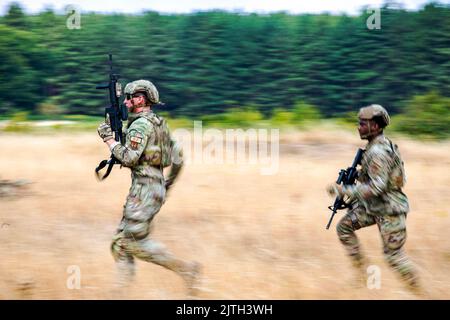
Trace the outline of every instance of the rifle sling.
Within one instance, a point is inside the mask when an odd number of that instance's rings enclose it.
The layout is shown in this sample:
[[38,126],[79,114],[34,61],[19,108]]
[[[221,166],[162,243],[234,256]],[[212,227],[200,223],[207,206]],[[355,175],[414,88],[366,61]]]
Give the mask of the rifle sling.
[[[111,172],[114,165],[115,164],[120,164],[112,154],[111,157],[109,160],[105,160],[101,161],[97,168],[96,167],[95,172],[98,180],[99,179],[101,181],[107,178]],[[103,169],[108,163],[108,167],[105,174],[102,176],[99,175],[99,171]]]

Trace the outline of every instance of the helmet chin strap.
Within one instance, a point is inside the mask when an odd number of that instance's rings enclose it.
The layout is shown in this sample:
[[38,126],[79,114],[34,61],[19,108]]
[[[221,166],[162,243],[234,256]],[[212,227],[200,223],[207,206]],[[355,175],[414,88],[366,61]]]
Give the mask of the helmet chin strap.
[[371,131],[371,120],[369,120],[368,131],[367,138],[371,137],[372,132]]

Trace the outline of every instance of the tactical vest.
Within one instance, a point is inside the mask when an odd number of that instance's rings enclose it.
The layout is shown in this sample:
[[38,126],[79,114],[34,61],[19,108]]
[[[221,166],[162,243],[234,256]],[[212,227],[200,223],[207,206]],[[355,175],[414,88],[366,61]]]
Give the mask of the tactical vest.
[[[398,146],[392,143],[388,138],[384,137],[384,141],[377,141],[376,143],[382,146],[389,154],[393,162],[390,169],[389,178],[389,189],[401,190],[406,182],[406,176],[404,168],[404,163],[401,157]],[[363,157],[360,174],[359,181],[365,183],[369,182],[368,169],[368,152],[366,151]],[[383,170],[387,170],[387,168],[383,168]]]
[[155,130],[156,140],[153,145],[147,145],[141,158],[143,158],[143,162],[147,163],[153,166],[158,166],[162,168],[168,167],[172,164],[171,149],[171,142],[169,129],[167,123],[164,118],[159,116],[154,113],[149,113],[141,116],[146,119],[152,123]]

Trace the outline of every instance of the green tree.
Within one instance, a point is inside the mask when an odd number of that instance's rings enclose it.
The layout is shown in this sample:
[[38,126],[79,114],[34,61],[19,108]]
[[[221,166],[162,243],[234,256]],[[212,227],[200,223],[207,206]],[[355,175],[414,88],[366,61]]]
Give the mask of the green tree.
[[11,27],[23,29],[27,28],[28,24],[27,23],[26,17],[20,4],[21,3],[15,2],[11,2],[8,8],[8,10],[6,15],[4,18],[4,23],[9,26]]
[[413,97],[407,104],[407,112],[393,119],[393,129],[398,131],[407,133],[411,135],[419,135],[427,137],[446,138],[450,137],[450,98],[441,96],[438,92],[433,91],[423,95],[418,95]]

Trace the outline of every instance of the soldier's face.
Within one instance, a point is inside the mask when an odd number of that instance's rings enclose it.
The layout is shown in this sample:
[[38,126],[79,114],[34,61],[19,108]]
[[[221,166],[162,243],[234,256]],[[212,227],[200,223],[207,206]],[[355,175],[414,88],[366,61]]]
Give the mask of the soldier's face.
[[137,107],[141,106],[143,102],[145,105],[145,101],[143,97],[141,96],[134,97],[130,95],[125,95],[125,97],[124,104],[126,105],[129,112],[133,112],[133,110]]
[[361,119],[359,120],[358,131],[361,139],[367,139],[370,134],[370,121]]
[[133,98],[132,96],[127,94],[128,95],[125,95],[124,103],[127,107],[129,110],[133,105],[133,101],[132,103]]
[[379,130],[378,125],[373,121],[363,119],[359,119],[358,131],[361,139],[369,139],[373,137]]

